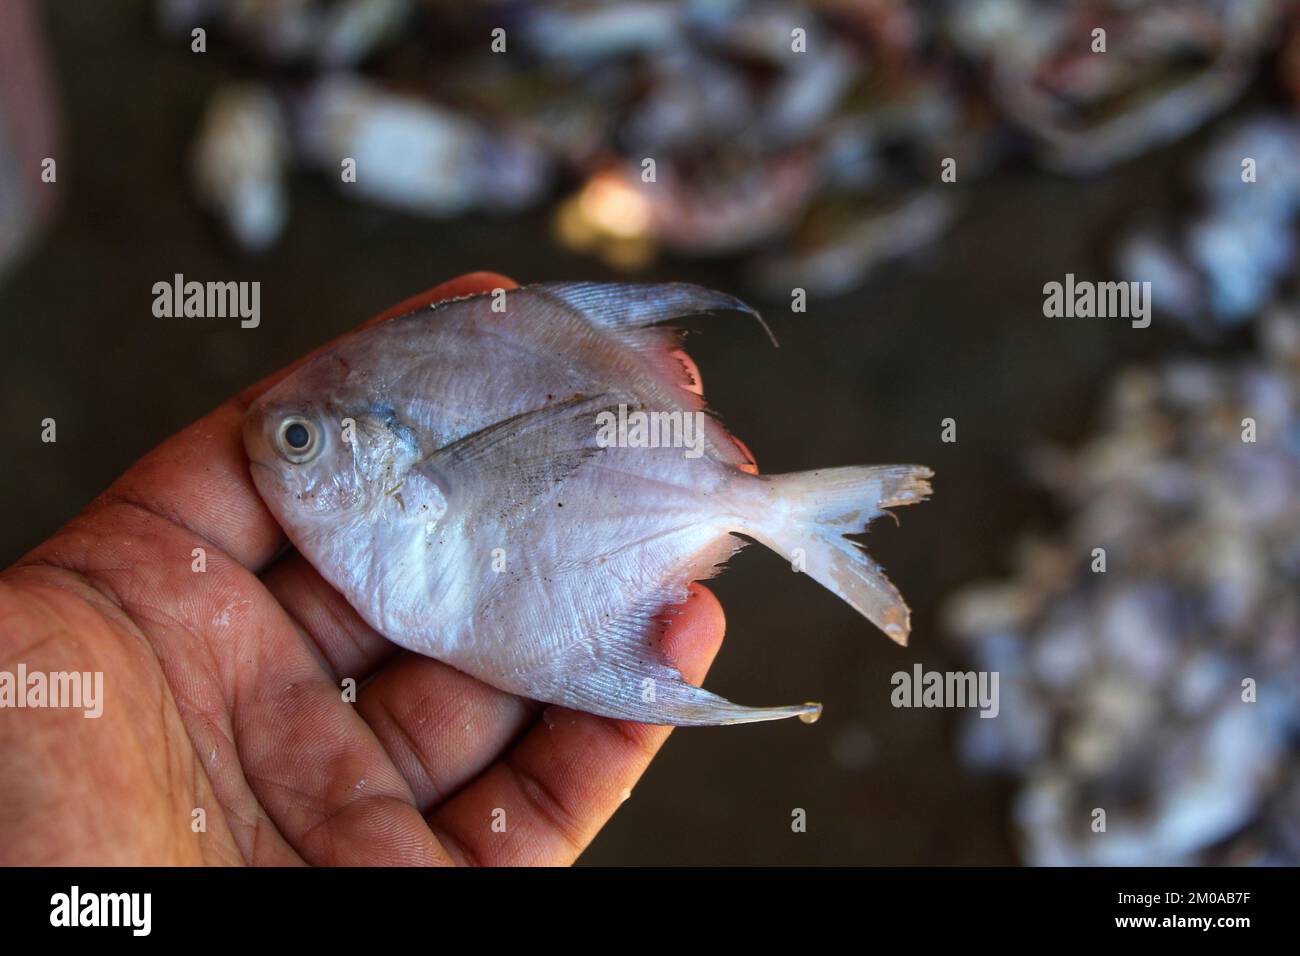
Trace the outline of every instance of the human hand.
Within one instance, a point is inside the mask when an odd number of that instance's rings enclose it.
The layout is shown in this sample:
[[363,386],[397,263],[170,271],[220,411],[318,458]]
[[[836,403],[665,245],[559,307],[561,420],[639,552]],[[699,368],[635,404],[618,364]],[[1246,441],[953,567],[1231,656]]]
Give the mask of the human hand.
[[[0,575],[0,672],[103,672],[103,716],[88,720],[81,709],[0,709],[0,864],[566,864],[578,857],[626,796],[671,731],[542,705],[494,689],[434,660],[401,651],[370,628],[288,543],[251,483],[240,436],[243,410],[288,369],[223,404],[146,455],[70,523]],[[716,597],[699,585],[665,633],[664,648],[689,680],[700,681],[721,644],[725,621]],[[448,298],[516,285],[498,274],[476,273],[445,283],[382,314],[378,321]],[[346,701],[339,685],[349,677],[357,682],[356,704]],[[193,570],[199,548],[207,569]]]

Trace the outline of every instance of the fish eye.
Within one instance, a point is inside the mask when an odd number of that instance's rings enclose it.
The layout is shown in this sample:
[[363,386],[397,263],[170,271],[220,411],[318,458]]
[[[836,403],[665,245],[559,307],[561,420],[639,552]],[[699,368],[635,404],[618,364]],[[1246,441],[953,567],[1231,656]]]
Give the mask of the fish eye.
[[310,435],[305,425],[295,422],[287,426],[285,430],[285,438],[286,442],[291,448],[300,450],[306,447],[310,440]]
[[319,431],[314,423],[302,417],[294,416],[281,421],[277,434],[277,441],[281,454],[293,463],[304,463],[315,457],[320,449]]

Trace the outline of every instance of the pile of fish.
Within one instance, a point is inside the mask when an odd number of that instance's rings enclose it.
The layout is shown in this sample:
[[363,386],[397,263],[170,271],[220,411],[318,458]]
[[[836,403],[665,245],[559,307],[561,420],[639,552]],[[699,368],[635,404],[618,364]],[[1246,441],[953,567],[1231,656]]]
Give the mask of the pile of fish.
[[1235,123],[1214,141],[1196,166],[1191,184],[1194,200],[1191,211],[1179,220],[1140,223],[1120,242],[1119,267],[1127,279],[1151,281],[1154,305],[1200,332],[1209,333],[1220,327],[1239,325],[1258,315],[1297,266],[1300,242],[1296,227],[1300,214],[1300,116],[1263,113]]
[[198,192],[245,248],[264,249],[277,239],[288,216],[285,177],[290,168],[310,167],[337,181],[345,193],[429,216],[509,212],[554,201],[555,234],[562,243],[631,270],[666,252],[680,256],[739,258],[752,287],[785,295],[795,286],[830,294],[858,286],[877,266],[935,242],[955,217],[964,185],[1026,147],[1047,167],[1073,173],[1092,173],[1183,135],[1232,103],[1296,22],[1289,0],[957,0],[929,5],[892,0],[656,0],[447,3],[423,0],[159,0],[162,23],[183,42],[196,27],[209,30],[208,56],[236,45],[264,62],[258,76],[217,93],[200,128],[194,156]]
[[1036,469],[1070,517],[1059,538],[1025,543],[1014,577],[962,591],[948,604],[949,624],[980,668],[1000,672],[1001,710],[997,719],[971,719],[965,726],[963,753],[972,764],[1013,772],[1023,780],[1014,810],[1025,858],[1035,864],[1087,864],[1300,863],[1300,480],[1300,299],[1286,308],[1273,306],[1257,322],[1261,356],[1236,359],[1183,359],[1121,373],[1109,391],[1101,431],[1072,453],[1043,452]]
[[40,41],[37,10],[25,1],[0,5],[0,275],[25,249],[52,214],[58,192],[57,166],[53,162],[58,131],[44,51]]

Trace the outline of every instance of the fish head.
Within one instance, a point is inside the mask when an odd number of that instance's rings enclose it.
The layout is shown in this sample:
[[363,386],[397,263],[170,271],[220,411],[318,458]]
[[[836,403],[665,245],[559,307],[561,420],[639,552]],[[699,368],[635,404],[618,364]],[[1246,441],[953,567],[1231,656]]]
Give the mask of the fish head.
[[332,364],[316,360],[261,395],[248,410],[243,425],[243,439],[257,491],[292,538],[336,525],[341,521],[363,519],[391,498],[422,455],[419,439],[391,406],[368,397],[363,389],[349,389],[342,380],[330,381]]

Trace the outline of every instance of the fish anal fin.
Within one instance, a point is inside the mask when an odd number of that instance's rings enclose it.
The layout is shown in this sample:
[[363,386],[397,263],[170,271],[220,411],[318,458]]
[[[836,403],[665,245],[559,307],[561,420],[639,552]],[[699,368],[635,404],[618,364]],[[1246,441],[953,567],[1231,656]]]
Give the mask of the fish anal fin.
[[658,651],[644,647],[635,649],[603,643],[599,654],[580,661],[565,662],[562,683],[546,694],[546,699],[553,703],[603,716],[649,724],[679,726],[716,726],[800,717],[806,720],[816,719],[822,707],[816,704],[761,708],[741,706],[690,683]]
[[748,542],[725,533],[684,559],[674,579],[683,583],[656,588],[625,615],[601,628],[591,640],[572,644],[559,660],[553,661],[532,677],[536,685],[523,691],[526,695],[604,716],[651,724],[679,726],[710,726],[754,722],[797,717],[812,721],[820,712],[820,705],[812,704],[764,708],[743,707],[688,682],[661,648],[661,636],[690,593],[684,582],[713,577],[729,557]]

